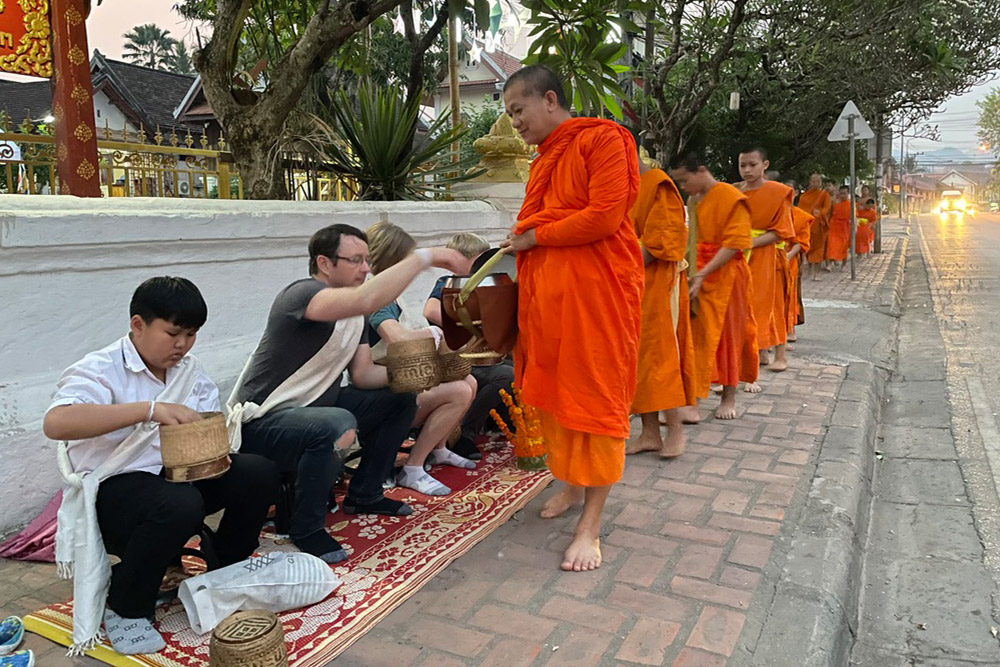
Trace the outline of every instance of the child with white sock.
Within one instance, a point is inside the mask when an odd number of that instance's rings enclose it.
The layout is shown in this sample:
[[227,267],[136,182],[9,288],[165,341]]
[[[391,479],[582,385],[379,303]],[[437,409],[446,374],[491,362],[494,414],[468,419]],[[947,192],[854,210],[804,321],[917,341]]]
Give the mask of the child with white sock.
[[[169,565],[177,560],[186,542],[201,531],[205,515],[225,510],[217,531],[209,537],[221,567],[249,558],[258,544],[259,533],[277,488],[277,470],[270,460],[250,454],[230,454],[230,469],[219,478],[188,483],[169,482],[164,477],[157,426],[190,423],[202,419],[200,413],[220,411],[219,389],[189,353],[207,316],[207,307],[196,286],[184,278],[156,277],[137,287],[130,304],[130,332],[107,347],[87,355],[64,372],[42,426],[47,437],[59,441],[59,470],[66,482],[56,535],[56,556],[61,576],[74,577],[73,655],[93,647],[100,638],[101,621],[115,651],[124,654],[157,653],[165,642],[152,623],[159,587]],[[107,552],[119,556],[120,562],[109,569]]]
[[[413,425],[422,428],[410,452],[406,463],[396,477],[396,484],[427,495],[438,496],[449,494],[452,490],[424,470],[424,465],[447,465],[467,469],[475,469],[475,463],[447,448],[448,437],[461,422],[477,392],[477,381],[470,375],[459,381],[444,383],[417,395],[417,412]],[[367,230],[372,274],[376,275],[403,260],[416,249],[416,241],[401,228],[389,222],[378,222]],[[398,303],[392,302],[369,317],[369,343],[374,346],[383,338],[388,342],[432,337],[441,345],[441,331],[435,327],[407,330],[400,322],[402,311]]]

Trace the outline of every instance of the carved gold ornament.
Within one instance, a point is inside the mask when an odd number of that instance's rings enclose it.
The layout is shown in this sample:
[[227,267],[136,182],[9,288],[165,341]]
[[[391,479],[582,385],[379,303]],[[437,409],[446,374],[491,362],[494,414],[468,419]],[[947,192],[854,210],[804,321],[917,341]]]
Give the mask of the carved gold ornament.
[[0,32],[6,39],[0,41],[0,71],[11,73],[44,77],[51,77],[53,72],[50,43],[49,0],[19,0],[8,7],[4,1],[0,0],[0,10],[4,15],[0,21]]

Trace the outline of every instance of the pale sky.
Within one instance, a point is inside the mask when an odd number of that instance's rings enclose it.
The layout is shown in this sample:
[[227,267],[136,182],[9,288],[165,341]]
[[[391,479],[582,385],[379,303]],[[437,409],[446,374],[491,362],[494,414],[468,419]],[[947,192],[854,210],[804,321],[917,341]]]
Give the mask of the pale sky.
[[[996,72],[994,80],[975,87],[965,94],[953,97],[940,107],[929,119],[928,124],[939,126],[940,140],[935,142],[915,138],[909,141],[907,146],[910,153],[935,151],[945,148],[957,149],[974,153],[984,161],[992,161],[993,155],[979,152],[979,143],[976,136],[979,111],[976,103],[984,98],[991,90],[1000,86],[1000,72]],[[898,154],[900,147],[898,138],[895,142],[894,153]]]

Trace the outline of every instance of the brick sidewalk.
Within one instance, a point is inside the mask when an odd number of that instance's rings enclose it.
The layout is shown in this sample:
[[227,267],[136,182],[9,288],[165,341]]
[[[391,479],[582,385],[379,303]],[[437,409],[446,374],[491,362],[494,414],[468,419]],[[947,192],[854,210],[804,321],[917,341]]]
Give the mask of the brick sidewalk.
[[760,628],[755,614],[765,614],[774,588],[767,564],[782,556],[781,537],[787,510],[813,471],[810,463],[835,399],[844,369],[794,361],[788,373],[762,376],[763,394],[739,396],[746,413],[736,422],[709,421],[688,429],[690,447],[683,457],[666,463],[649,454],[629,457],[623,481],[613,491],[606,510],[603,567],[594,573],[563,573],[558,570],[561,553],[569,542],[576,515],[545,522],[536,513],[552,489],[418,592],[335,661],[336,666],[411,665],[431,666],[610,665],[629,664],[707,667],[724,664],[740,650],[751,651]]
[[820,271],[818,281],[805,277],[803,281],[803,298],[814,300],[843,300],[869,304],[877,300],[878,294],[888,275],[891,264],[899,248],[905,224],[902,220],[888,219],[883,222],[882,252],[858,258],[856,264],[856,280],[851,280],[849,263],[842,272],[835,267],[831,273]]

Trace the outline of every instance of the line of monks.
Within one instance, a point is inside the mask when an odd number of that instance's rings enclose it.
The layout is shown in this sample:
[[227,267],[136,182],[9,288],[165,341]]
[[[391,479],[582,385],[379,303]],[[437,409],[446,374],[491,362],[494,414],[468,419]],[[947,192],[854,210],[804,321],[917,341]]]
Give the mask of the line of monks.
[[[787,369],[788,343],[795,341],[795,326],[804,322],[800,264],[844,264],[849,252],[850,214],[849,187],[825,188],[821,175],[812,175],[809,189],[800,195],[794,182],[776,183],[764,149],[752,148],[739,155],[740,182],[732,185],[717,181],[697,156],[688,156],[674,163],[671,175],[640,163],[640,191],[631,212],[645,260],[645,283],[636,391],[631,412],[641,415],[642,434],[627,444],[627,454],[656,450],[664,459],[678,456],[684,452],[683,423],[698,423],[697,400],[707,397],[712,384],[721,386],[722,400],[714,415],[718,419],[736,418],[736,389],[743,382],[747,392],[759,393],[758,372],[761,365],[776,373]],[[859,255],[868,254],[878,218],[874,201],[863,191],[857,213],[856,249]],[[688,216],[678,186],[690,196]],[[667,424],[666,439],[660,437],[660,423]]]
[[[610,491],[624,472],[626,454],[653,449],[666,458],[684,452],[683,422],[698,422],[697,400],[708,396],[712,384],[721,385],[722,399],[715,418],[735,419],[738,384],[755,392],[761,363],[778,372],[787,369],[787,344],[803,319],[799,274],[803,255],[836,261],[843,235],[838,211],[827,194],[807,193],[795,208],[793,188],[765,177],[769,164],[765,152],[757,147],[740,154],[741,182],[733,186],[716,180],[700,157],[691,154],[676,161],[670,174],[641,165],[631,132],[610,120],[572,116],[562,81],[550,69],[534,64],[511,75],[504,87],[505,110],[524,142],[537,147],[518,220],[502,248],[516,254],[518,277],[518,342],[514,351],[515,381],[526,403],[538,409],[551,474],[563,483],[539,511],[542,518],[554,519],[583,504],[560,568],[581,573],[601,566],[601,516]],[[642,436],[629,442],[631,414],[641,414]],[[818,222],[819,252],[810,237]],[[679,188],[690,195],[687,216]],[[660,434],[661,415],[668,425],[665,441]]]

